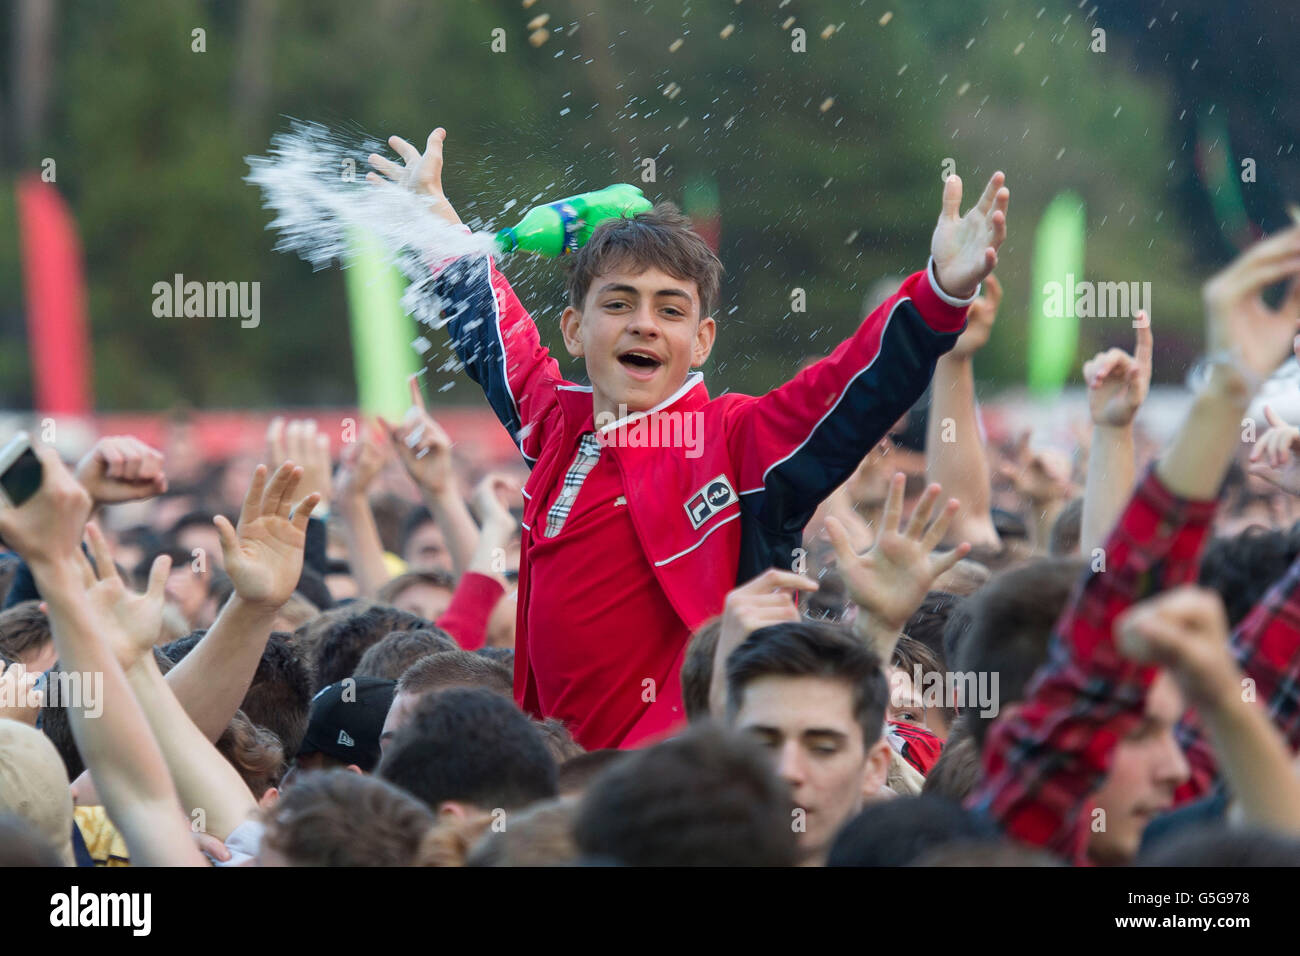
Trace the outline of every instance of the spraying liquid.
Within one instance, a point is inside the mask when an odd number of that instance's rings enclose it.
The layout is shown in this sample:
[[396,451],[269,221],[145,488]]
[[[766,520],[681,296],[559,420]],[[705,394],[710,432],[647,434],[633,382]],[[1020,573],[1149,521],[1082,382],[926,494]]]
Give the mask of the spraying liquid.
[[410,281],[402,306],[419,321],[436,329],[446,322],[439,315],[439,302],[428,293],[431,266],[450,258],[499,252],[493,232],[471,232],[442,220],[430,211],[426,198],[388,180],[376,185],[365,180],[370,152],[384,152],[386,145],[374,140],[347,139],[319,124],[294,120],[289,131],[274,135],[268,156],[245,157],[251,171],[245,180],[261,188],[264,206],[277,214],[268,227],[280,232],[274,250],[294,253],[319,270],[334,264],[346,266],[357,233],[368,234]]
[[289,131],[274,135],[268,157],[245,157],[251,171],[245,180],[261,188],[265,208],[274,209],[277,217],[268,225],[281,233],[274,250],[295,253],[319,270],[336,263],[346,267],[357,234],[368,235],[411,282],[402,299],[403,308],[421,323],[437,330],[446,323],[438,297],[432,294],[431,267],[457,257],[525,251],[555,257],[572,254],[588,240],[596,226],[610,218],[636,215],[652,205],[633,184],[618,184],[535,207],[517,225],[494,232],[470,232],[431,213],[427,198],[386,179],[377,184],[366,181],[369,153],[383,152],[385,145],[370,139],[350,140],[316,123],[293,120]]

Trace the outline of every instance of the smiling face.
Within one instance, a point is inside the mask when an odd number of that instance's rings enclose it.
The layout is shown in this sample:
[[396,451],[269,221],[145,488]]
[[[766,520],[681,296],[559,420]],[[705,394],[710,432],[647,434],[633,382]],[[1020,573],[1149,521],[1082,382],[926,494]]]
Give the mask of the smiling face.
[[650,410],[665,401],[684,384],[691,368],[704,364],[714,342],[715,326],[713,318],[700,316],[699,291],[694,281],[679,279],[652,267],[637,273],[622,271],[630,266],[620,265],[617,271],[603,273],[593,278],[581,311],[569,306],[560,319],[568,354],[584,358],[593,393],[594,412],[599,420],[604,412],[612,420],[622,414]]

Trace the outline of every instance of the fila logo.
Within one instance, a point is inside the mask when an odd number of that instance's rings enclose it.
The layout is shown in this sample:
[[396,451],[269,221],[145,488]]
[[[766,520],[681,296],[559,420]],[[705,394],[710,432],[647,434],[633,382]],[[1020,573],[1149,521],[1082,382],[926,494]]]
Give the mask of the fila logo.
[[738,497],[725,474],[721,474],[710,481],[687,501],[684,507],[692,523],[693,529],[697,530],[713,516],[728,506],[738,501]]
[[350,747],[354,746],[355,742],[345,730],[340,730],[337,744]]

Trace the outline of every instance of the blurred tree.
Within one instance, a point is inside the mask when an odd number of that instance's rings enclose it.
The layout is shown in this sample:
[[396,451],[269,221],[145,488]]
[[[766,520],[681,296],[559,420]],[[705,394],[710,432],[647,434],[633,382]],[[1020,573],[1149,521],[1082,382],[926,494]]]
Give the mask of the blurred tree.
[[[524,10],[518,0],[383,0],[362,6],[343,0],[173,0],[165,4],[64,0],[52,25],[57,71],[44,135],[19,157],[7,138],[0,146],[10,171],[53,156],[85,239],[100,408],[161,408],[182,400],[201,407],[354,402],[343,278],[278,253],[242,157],[262,152],[290,115],[383,138],[394,132],[418,142],[437,124],[448,128],[446,179],[451,200],[471,226],[490,229],[514,220],[532,203],[620,181],[637,183],[652,199],[681,202],[687,183],[703,175],[718,185],[724,282],[719,341],[709,372],[712,389],[765,390],[793,372],[804,355],[827,353],[860,319],[862,298],[877,278],[924,268],[947,158],[966,182],[969,205],[994,169],[1005,169],[1012,187],[1011,234],[999,269],[1008,293],[991,346],[980,355],[980,378],[1007,384],[1024,382],[1031,228],[1052,195],[1069,186],[1087,201],[1089,278],[1152,281],[1161,380],[1177,379],[1198,341],[1200,267],[1193,253],[1206,228],[1177,196],[1192,166],[1181,77],[1156,73],[1135,13],[1059,0],[1009,0],[1003,3],[800,0],[787,4],[550,0]],[[1294,116],[1295,63],[1271,78],[1244,63],[1261,52],[1282,59],[1283,39],[1259,41],[1244,27],[1215,37],[1215,61],[1241,60],[1231,93],[1233,144],[1257,150],[1246,104],[1263,89],[1276,94],[1266,115]],[[237,319],[154,318],[151,287],[180,273],[190,280],[261,282],[261,326],[242,330]],[[0,376],[11,400],[23,387],[16,259],[0,205]],[[554,262],[510,259],[502,264],[554,348],[564,273]],[[1208,43],[1211,3],[1179,4],[1184,59]],[[1081,328],[1081,352],[1132,338],[1126,321],[1096,321]],[[478,403],[477,390],[449,371],[444,401]],[[0,25],[0,44],[15,49],[20,2]],[[0,70],[4,118],[13,113],[14,70]],[[1113,29],[1104,55],[1089,49],[1097,25]],[[806,290],[807,312],[791,311],[793,289]],[[506,49],[493,52],[496,29],[505,31]]]

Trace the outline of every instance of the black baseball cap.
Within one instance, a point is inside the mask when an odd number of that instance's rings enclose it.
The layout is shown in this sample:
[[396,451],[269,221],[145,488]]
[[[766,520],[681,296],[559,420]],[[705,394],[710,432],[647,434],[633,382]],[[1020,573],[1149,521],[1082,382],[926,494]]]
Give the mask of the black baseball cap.
[[350,677],[321,689],[312,700],[307,730],[297,756],[319,752],[349,764],[354,764],[367,773],[371,773],[381,757],[380,736],[395,693],[396,681],[370,677]]

